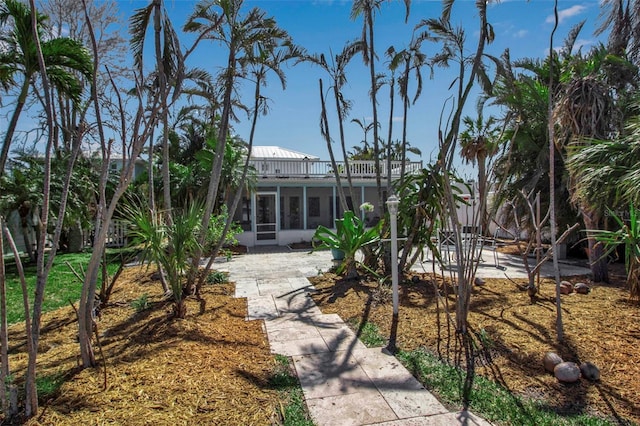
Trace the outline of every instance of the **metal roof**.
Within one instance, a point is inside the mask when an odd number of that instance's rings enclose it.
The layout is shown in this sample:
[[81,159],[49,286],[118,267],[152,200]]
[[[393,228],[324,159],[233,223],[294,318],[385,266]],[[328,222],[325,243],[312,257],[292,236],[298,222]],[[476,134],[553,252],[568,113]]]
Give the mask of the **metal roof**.
[[305,158],[312,160],[319,160],[319,157],[312,155],[276,146],[253,146],[251,156],[252,159],[296,159],[301,160]]

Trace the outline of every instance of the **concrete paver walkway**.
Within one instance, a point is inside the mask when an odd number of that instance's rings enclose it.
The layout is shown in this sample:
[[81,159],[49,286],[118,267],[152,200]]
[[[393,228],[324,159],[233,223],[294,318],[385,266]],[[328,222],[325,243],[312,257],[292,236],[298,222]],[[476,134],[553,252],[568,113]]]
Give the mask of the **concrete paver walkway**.
[[308,294],[313,288],[307,278],[329,268],[332,264],[330,252],[289,252],[281,248],[278,252],[265,252],[234,257],[231,261],[217,264],[216,268],[230,273],[230,279],[236,282],[236,297],[247,297],[249,320],[263,320],[272,352],[292,357],[312,419],[317,426],[378,425],[402,426],[451,425],[491,425],[484,420],[467,412],[450,412],[405,369],[396,358],[381,348],[366,348],[337,314],[323,314]]

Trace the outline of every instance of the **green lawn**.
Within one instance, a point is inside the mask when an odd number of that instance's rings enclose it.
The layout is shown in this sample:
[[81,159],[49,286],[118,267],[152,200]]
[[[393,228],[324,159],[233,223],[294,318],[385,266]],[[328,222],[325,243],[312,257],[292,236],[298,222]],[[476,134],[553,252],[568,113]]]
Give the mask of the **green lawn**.
[[[82,283],[69,268],[68,264],[72,266],[74,270],[80,274],[85,270],[91,255],[90,253],[74,253],[72,254],[59,254],[55,257],[53,266],[48,276],[43,305],[43,312],[54,310],[70,303],[68,301],[77,302],[80,296]],[[7,322],[11,324],[25,320],[22,290],[15,262],[10,260],[5,264],[6,280],[7,310]],[[36,279],[36,263],[23,264],[28,290],[29,305],[33,305],[34,291]],[[119,266],[119,258],[116,251],[108,251],[109,265],[108,269],[110,274],[114,274]],[[99,278],[98,288],[102,285]]]

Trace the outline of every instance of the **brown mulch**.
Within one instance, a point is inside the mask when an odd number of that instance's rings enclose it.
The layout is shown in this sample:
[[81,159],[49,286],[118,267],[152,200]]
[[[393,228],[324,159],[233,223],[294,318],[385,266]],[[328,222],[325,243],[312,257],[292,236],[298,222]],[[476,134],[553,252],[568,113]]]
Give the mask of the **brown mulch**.
[[[117,284],[109,305],[102,310],[101,317],[97,322],[103,357],[96,346],[96,357],[101,365],[106,361],[106,388],[103,368],[79,370],[79,352],[75,314],[70,307],[45,314],[38,365],[39,377],[62,375],[66,379],[60,391],[48,400],[41,403],[41,415],[29,424],[58,425],[112,424],[129,425],[174,425],[181,424],[270,425],[277,421],[280,409],[278,392],[269,385],[269,379],[276,365],[260,321],[246,321],[246,300],[233,298],[234,284],[208,285],[202,290],[206,304],[204,313],[200,314],[200,303],[189,299],[187,319],[170,319],[171,305],[161,299],[161,285],[151,279],[154,271],[139,267],[125,269]],[[26,357],[20,342],[24,341],[24,324],[18,324],[11,328],[11,367],[18,378],[23,376]],[[147,293],[150,308],[137,313],[130,302]]]
[[[591,284],[592,290],[589,295],[573,294],[562,296],[562,312],[566,344],[557,344],[555,325],[555,284],[548,280],[543,281],[538,299],[532,304],[527,293],[519,287],[526,282],[503,279],[486,279],[485,285],[474,287],[469,324],[476,333],[483,333],[492,343],[483,360],[477,364],[476,372],[497,382],[516,394],[543,400],[550,408],[562,413],[586,412],[609,418],[621,418],[640,423],[640,364],[638,358],[640,343],[640,306],[629,301],[628,293],[624,288],[624,273],[613,274],[613,284]],[[436,307],[435,284],[441,294],[444,290],[441,279],[428,274],[407,275],[401,288],[397,346],[407,352],[422,346],[446,359],[452,359],[454,340],[447,337],[446,323],[442,307]],[[324,313],[337,313],[346,321],[357,324],[364,320],[376,324],[384,336],[389,336],[392,316],[390,292],[380,292],[376,280],[345,281],[332,274],[310,278],[318,291],[313,297]],[[556,351],[565,361],[592,362],[601,369],[600,382],[590,382],[585,379],[576,384],[563,385],[543,369],[542,358],[547,351]],[[588,282],[586,277],[570,277],[571,282]],[[455,311],[454,298],[449,296],[449,310]]]

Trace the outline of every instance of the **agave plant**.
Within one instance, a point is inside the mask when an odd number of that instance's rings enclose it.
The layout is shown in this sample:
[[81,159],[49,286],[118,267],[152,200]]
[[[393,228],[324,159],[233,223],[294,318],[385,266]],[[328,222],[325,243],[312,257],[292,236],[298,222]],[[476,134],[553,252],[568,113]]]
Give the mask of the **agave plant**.
[[630,293],[632,299],[640,300],[640,209],[630,205],[629,208],[629,219],[627,222],[610,209],[607,210],[619,227],[617,231],[597,230],[588,230],[587,233],[605,246],[605,251],[604,256],[609,256],[619,245],[624,245],[625,259],[625,267],[627,274],[627,283]]
[[361,219],[351,211],[346,211],[342,219],[336,219],[336,232],[326,227],[321,225],[316,230],[312,240],[314,244],[314,250],[323,249],[330,249],[342,251],[345,256],[335,272],[341,274],[346,271],[345,276],[348,279],[353,279],[357,277],[357,263],[355,259],[356,254],[362,247],[380,240],[380,229],[382,221],[377,223],[374,227],[367,229]]

